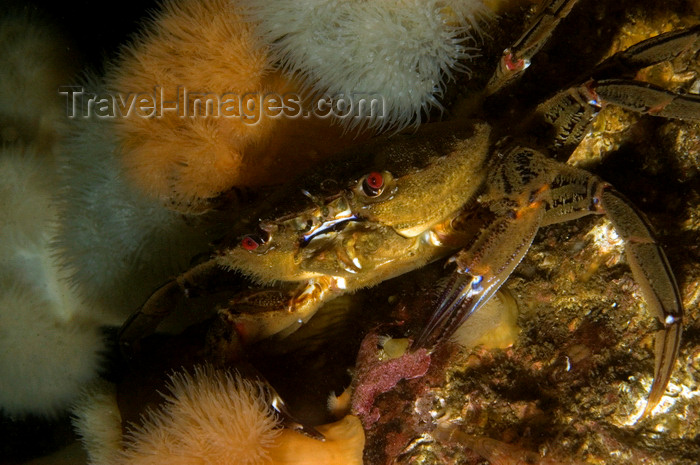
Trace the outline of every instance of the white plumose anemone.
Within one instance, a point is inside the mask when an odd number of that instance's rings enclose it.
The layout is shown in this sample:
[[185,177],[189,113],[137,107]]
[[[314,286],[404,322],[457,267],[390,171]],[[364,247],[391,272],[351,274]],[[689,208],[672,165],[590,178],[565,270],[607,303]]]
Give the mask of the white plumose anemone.
[[443,92],[446,80],[451,79],[454,71],[467,72],[464,62],[479,52],[476,48],[477,24],[489,11],[479,0],[350,0],[341,2],[328,0],[249,0],[249,16],[257,22],[259,35],[271,46],[273,56],[283,68],[298,75],[311,94],[323,93],[332,96],[376,97],[383,100],[383,110],[367,118],[345,117],[341,122],[349,127],[365,125],[376,128],[402,127],[420,124],[424,114],[434,107],[440,108],[439,99]]
[[0,208],[3,220],[0,224],[0,410],[9,415],[21,416],[25,414],[52,415],[68,407],[80,390],[98,371],[103,343],[97,322],[88,315],[88,310],[66,283],[63,270],[55,262],[50,245],[50,240],[57,215],[52,199],[56,189],[55,168],[49,156],[36,154],[32,148],[5,147],[0,153]]
[[55,157],[55,144],[65,124],[57,88],[66,82],[68,73],[61,40],[41,21],[25,13],[15,13],[0,18],[0,213],[2,217],[0,224],[0,412],[15,417],[28,415],[53,416],[68,408],[84,384],[97,375],[104,345],[99,327],[100,323],[67,283],[65,270],[57,263],[50,243],[55,230],[58,214],[54,200],[59,187]]
[[191,257],[208,249],[208,239],[200,227],[198,217],[186,218],[182,215],[168,209],[158,200],[150,198],[131,183],[120,160],[120,150],[112,120],[94,118],[77,121],[62,148],[61,165],[60,225],[53,245],[75,288],[105,323],[119,325],[150,296],[153,291],[171,277],[187,269]]

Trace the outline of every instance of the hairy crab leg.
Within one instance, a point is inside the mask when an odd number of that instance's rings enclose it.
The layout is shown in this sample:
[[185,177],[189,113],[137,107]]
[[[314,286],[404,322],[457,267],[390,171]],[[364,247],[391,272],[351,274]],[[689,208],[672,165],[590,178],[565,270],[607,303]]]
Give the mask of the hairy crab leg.
[[700,97],[687,94],[675,93],[650,84],[629,79],[640,69],[675,58],[682,53],[700,46],[700,25],[684,30],[671,32],[650,38],[624,51],[618,52],[578,80],[569,88],[559,92],[538,106],[536,111],[518,125],[514,133],[533,135],[539,138],[539,144],[550,147],[550,155],[559,161],[565,161],[588,133],[592,121],[602,106],[612,104],[644,114],[697,121],[700,117]]
[[552,189],[548,193],[550,197],[542,226],[566,221],[590,214],[604,214],[610,219],[616,231],[625,240],[625,253],[635,280],[640,286],[646,303],[656,315],[662,326],[655,336],[655,358],[654,381],[642,416],[649,414],[658,404],[666,389],[678,355],[682,330],[683,308],[676,280],[663,250],[653,238],[652,229],[643,214],[609,184],[584,171],[549,160],[550,169],[556,173],[551,182]]
[[639,212],[623,196],[608,185],[604,184],[597,195],[600,212],[606,214],[611,221],[617,232],[625,241],[626,255],[635,279],[639,284],[646,302],[656,314],[662,326],[655,336],[655,358],[654,381],[642,416],[646,416],[654,409],[661,399],[669,382],[679,351],[682,328],[683,313],[682,302],[677,284],[664,251],[653,238],[649,224]]
[[565,161],[588,133],[591,123],[602,106],[612,104],[638,113],[661,117],[674,118],[690,121],[700,121],[700,96],[673,92],[648,83],[622,79],[609,79],[601,81],[590,81],[583,85],[560,92],[539,106],[530,118],[525,119],[515,133],[542,134],[553,141],[550,147],[550,156],[559,161]]
[[663,250],[653,238],[651,227],[642,213],[638,210],[609,184],[586,172],[549,160],[550,167],[558,172],[551,182],[552,188],[549,192],[549,204],[542,224],[546,225],[570,220],[589,214],[606,214],[616,231],[625,241],[625,253],[635,280],[640,285],[645,301],[658,318],[662,326],[655,336],[655,360],[654,379],[643,416],[649,414],[658,404],[666,389],[679,352],[683,315],[682,301],[674,275]]

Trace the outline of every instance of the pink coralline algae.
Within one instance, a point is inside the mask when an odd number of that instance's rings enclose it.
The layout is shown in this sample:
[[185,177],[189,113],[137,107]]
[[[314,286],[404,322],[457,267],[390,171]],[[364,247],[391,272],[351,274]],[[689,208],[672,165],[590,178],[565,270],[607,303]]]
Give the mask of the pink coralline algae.
[[352,412],[361,418],[364,428],[368,429],[379,419],[380,413],[377,408],[373,408],[374,402],[377,396],[390,390],[402,379],[412,379],[424,376],[427,372],[430,365],[431,359],[426,349],[420,349],[416,351],[409,351],[398,357],[382,361],[378,355],[378,351],[381,346],[379,335],[370,332],[363,340],[358,354],[355,377],[355,386],[352,398]]

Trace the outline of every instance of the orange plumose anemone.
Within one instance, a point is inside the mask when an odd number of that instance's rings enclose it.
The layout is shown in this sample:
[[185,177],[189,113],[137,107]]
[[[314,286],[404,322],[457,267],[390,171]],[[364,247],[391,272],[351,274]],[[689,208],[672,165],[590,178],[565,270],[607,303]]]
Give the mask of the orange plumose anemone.
[[343,137],[341,128],[322,118],[301,116],[302,104],[296,100],[297,86],[272,67],[266,48],[254,35],[254,25],[240,15],[241,6],[234,0],[173,0],[164,2],[162,9],[131,44],[123,49],[119,58],[107,73],[106,84],[112,101],[109,113],[114,119],[124,163],[131,178],[148,194],[178,208],[195,211],[198,201],[209,199],[235,186],[255,186],[279,183],[344,145],[338,139],[352,142],[352,136]]
[[[350,415],[335,423],[316,427],[325,437],[325,441],[316,440],[289,429],[281,428],[279,420],[270,405],[268,392],[262,382],[243,379],[236,373],[207,366],[195,368],[193,375],[183,371],[173,375],[165,401],[158,409],[149,411],[139,427],[133,427],[126,435],[123,447],[110,453],[103,450],[102,443],[114,443],[111,432],[95,437],[95,430],[106,430],[100,425],[113,420],[114,400],[111,405],[94,396],[76,411],[76,425],[93,463],[104,465],[153,465],[157,464],[182,465],[186,464],[209,465],[361,465],[365,438],[359,419]],[[118,422],[111,430],[120,431]],[[95,408],[102,409],[102,413],[95,415]]]

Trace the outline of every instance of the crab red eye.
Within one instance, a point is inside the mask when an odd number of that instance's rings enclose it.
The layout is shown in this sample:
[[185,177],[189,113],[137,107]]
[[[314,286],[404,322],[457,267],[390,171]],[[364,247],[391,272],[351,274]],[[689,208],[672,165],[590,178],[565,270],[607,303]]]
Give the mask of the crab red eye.
[[384,178],[382,174],[378,172],[370,172],[365,178],[362,185],[363,191],[368,196],[372,197],[376,196],[380,194],[384,186]]
[[252,236],[249,235],[244,237],[241,241],[241,245],[245,250],[252,251],[257,249],[261,244],[262,243],[258,241]]
[[248,251],[255,251],[262,252],[263,250],[257,250],[262,246],[268,243],[271,237],[268,229],[264,228],[266,227],[259,226],[257,231],[258,232],[246,235],[242,238],[240,243],[241,247]]

